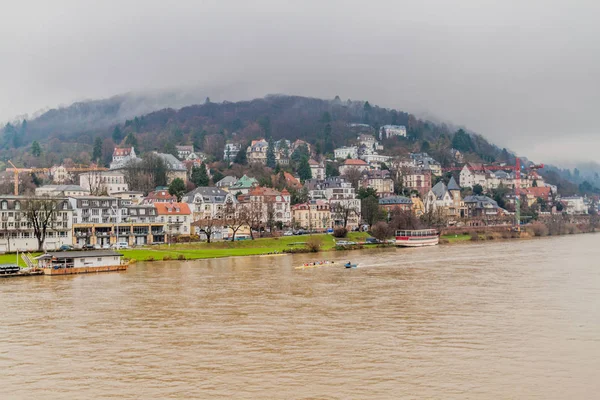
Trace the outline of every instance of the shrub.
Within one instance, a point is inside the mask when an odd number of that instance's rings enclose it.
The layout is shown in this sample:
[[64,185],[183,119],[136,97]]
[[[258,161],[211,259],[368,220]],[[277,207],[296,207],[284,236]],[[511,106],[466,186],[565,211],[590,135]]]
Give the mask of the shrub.
[[333,236],[337,238],[345,238],[347,235],[348,231],[346,228],[342,227],[337,227],[339,228],[335,228],[333,232]]
[[149,262],[155,261],[154,257],[151,256],[147,258],[146,261],[151,261]]
[[177,260],[186,260],[186,259],[185,255],[181,254],[179,256],[178,254]]
[[479,238],[479,234],[477,232],[473,231],[472,233],[471,231],[471,239],[469,240],[473,241],[477,241],[481,238]]
[[167,261],[172,260],[172,257],[168,255],[166,255],[163,257],[163,261]]
[[386,222],[382,221],[378,222],[372,227],[371,232],[372,236],[381,241],[383,241],[392,236],[393,236],[393,234],[392,230]]
[[320,249],[322,244],[320,239],[316,237],[311,237],[307,239],[306,244],[306,248],[311,252],[318,252]]
[[568,223],[570,224],[567,224],[565,228],[566,228],[566,233],[571,234],[581,233],[579,231],[579,230],[575,224]]
[[532,227],[533,235],[537,237],[543,237],[548,235],[549,231],[548,227],[544,224],[538,223],[532,225]]

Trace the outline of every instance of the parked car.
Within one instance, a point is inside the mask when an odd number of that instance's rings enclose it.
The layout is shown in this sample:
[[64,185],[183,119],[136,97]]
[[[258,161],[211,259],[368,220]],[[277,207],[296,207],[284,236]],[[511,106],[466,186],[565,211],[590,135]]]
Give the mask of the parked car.
[[129,247],[127,242],[119,242],[112,245],[112,248],[117,249],[128,249]]
[[366,243],[369,244],[380,244],[381,242],[381,241],[373,237],[370,237],[366,239]]
[[92,250],[96,249],[96,246],[91,244],[85,244],[82,246],[82,250]]
[[109,244],[105,244],[100,248],[105,249],[110,249],[111,247],[111,245]]
[[293,236],[293,232],[291,231],[288,231],[284,232],[283,236]]
[[69,245],[65,245],[67,244],[63,245],[59,247],[59,251],[69,251],[73,250],[73,246]]

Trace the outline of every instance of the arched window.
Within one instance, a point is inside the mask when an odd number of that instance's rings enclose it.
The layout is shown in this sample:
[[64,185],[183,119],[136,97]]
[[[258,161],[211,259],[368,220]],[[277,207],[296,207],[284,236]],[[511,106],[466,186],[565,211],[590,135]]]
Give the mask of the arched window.
[[8,209],[8,205],[7,201],[3,200],[1,204],[1,208],[2,210],[6,210]]
[[[14,209],[16,210],[20,210],[21,209],[21,205],[19,201],[15,201]],[[4,205],[3,208],[4,210]]]

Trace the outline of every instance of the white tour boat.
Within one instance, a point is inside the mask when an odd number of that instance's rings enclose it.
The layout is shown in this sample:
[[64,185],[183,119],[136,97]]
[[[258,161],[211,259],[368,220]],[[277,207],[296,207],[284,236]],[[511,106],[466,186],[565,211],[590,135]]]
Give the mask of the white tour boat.
[[437,231],[434,229],[422,229],[420,230],[402,230],[396,231],[395,242],[397,246],[408,247],[412,247],[431,246],[439,244],[439,237]]

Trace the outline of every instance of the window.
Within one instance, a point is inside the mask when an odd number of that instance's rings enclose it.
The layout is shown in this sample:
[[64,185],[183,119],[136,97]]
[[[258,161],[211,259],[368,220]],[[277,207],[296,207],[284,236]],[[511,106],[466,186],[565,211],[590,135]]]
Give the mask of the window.
[[102,258],[97,258],[97,261],[100,262],[102,261]]
[[19,201],[17,201],[16,200],[15,205],[14,209],[16,210],[20,210],[21,209],[21,205]]
[[1,205],[1,209],[3,210],[7,210],[8,208],[8,203],[6,201],[2,201]]

